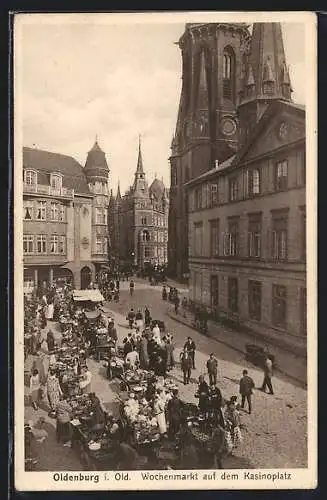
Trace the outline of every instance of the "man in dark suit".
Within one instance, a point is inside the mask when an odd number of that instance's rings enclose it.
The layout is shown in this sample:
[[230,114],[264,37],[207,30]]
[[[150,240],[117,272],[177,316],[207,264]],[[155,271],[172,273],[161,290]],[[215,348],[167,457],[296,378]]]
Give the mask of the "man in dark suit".
[[248,404],[248,408],[249,414],[251,414],[252,408],[252,403],[251,398],[253,389],[255,386],[254,382],[252,378],[248,376],[248,372],[247,370],[243,370],[243,375],[241,379],[240,380],[240,393],[242,398],[241,407],[244,408],[245,404],[245,400],[247,400]]
[[192,363],[192,359],[187,349],[185,347],[183,352],[182,352],[180,356],[181,362],[181,366],[183,373],[183,379],[184,385],[189,384],[191,375]]
[[207,367],[209,378],[209,383],[210,387],[212,385],[216,386],[217,382],[217,380],[218,362],[213,353],[211,353],[209,358],[207,362]]
[[188,337],[187,341],[184,345],[184,350],[186,349],[188,353],[191,358],[192,362],[192,368],[195,369],[195,353],[196,347],[194,342],[191,337]]

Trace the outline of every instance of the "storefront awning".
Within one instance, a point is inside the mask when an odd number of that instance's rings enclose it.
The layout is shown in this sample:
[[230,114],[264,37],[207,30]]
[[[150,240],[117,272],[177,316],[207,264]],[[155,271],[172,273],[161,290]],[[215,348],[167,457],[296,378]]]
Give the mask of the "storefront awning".
[[97,290],[74,290],[73,293],[73,300],[77,302],[91,302],[95,303],[102,302],[105,300],[103,296],[100,292],[100,291],[96,289]]

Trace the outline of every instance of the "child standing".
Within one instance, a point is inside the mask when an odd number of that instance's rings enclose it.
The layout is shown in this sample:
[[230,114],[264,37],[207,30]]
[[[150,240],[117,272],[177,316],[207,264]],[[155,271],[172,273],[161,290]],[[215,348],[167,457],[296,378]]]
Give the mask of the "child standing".
[[34,369],[30,378],[30,394],[33,408],[38,411],[38,405],[40,398],[40,394],[41,386],[40,382],[39,373],[37,369]]

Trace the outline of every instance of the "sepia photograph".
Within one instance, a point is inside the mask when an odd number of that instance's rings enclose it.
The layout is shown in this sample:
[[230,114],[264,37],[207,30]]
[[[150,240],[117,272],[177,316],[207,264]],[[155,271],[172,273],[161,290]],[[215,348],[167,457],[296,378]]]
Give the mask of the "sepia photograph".
[[100,490],[314,488],[317,484],[316,172],[316,16],[308,12],[170,13],[14,14],[14,132],[15,390],[15,487],[19,490]]

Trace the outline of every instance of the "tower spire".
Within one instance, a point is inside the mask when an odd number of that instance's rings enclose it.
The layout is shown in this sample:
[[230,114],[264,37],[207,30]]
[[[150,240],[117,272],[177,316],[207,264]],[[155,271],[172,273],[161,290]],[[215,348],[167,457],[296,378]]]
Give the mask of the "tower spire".
[[287,67],[285,60],[285,55],[281,23],[254,23],[252,34],[250,52],[247,58],[244,86],[240,94],[240,102],[238,110],[240,123],[240,135],[241,143],[245,142],[252,129],[259,120],[267,108],[270,101],[277,100],[284,100],[291,101],[291,94],[292,90]]
[[141,148],[141,136],[139,133],[139,145],[138,156],[137,167],[136,174],[144,174],[143,165],[142,153]]
[[[251,47],[247,67],[247,81],[243,99],[245,101],[256,99],[282,99],[291,100],[291,86],[285,58],[285,54],[281,23],[254,23],[251,42]],[[253,88],[249,89],[249,86],[255,88],[253,93]]]
[[116,197],[116,201],[119,200],[117,201],[121,200],[120,184],[120,182],[118,179],[117,193]]

